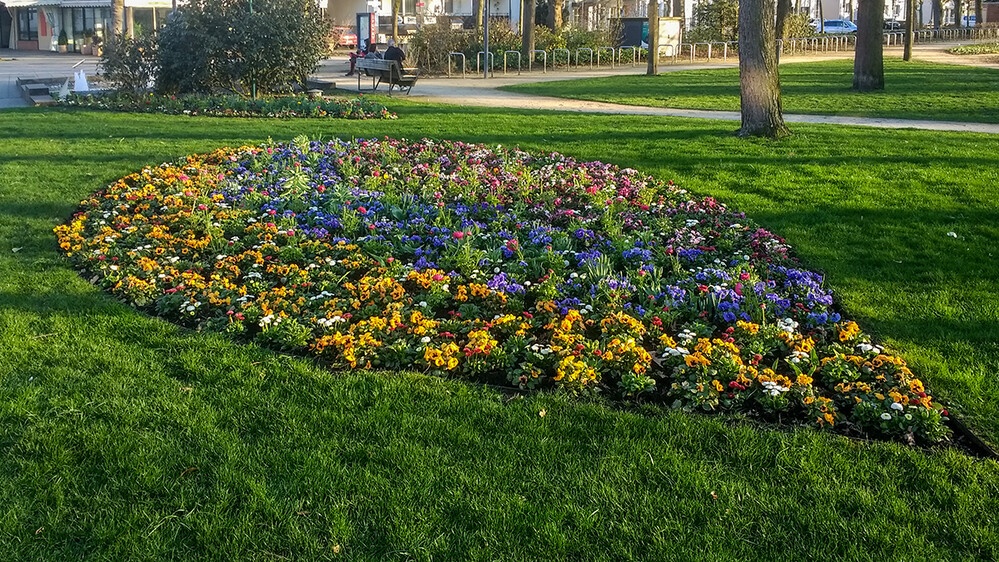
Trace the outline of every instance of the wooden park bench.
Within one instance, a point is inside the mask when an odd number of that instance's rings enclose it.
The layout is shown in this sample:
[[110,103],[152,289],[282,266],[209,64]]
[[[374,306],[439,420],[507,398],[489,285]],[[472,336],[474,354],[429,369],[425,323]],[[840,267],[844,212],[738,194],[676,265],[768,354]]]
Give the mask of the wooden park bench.
[[365,57],[357,59],[356,66],[358,77],[358,91],[361,91],[361,74],[372,78],[372,86],[371,91],[375,91],[383,82],[389,84],[389,96],[393,87],[398,86],[400,91],[405,90],[407,96],[418,80],[419,70],[415,68],[402,68],[398,61]]

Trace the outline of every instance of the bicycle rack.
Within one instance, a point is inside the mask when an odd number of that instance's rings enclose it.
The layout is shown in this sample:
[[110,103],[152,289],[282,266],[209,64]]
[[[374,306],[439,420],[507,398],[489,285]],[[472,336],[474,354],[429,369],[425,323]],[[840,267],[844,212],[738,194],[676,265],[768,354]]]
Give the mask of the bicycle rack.
[[567,49],[552,49],[552,66],[554,72],[557,62],[556,53],[565,53],[566,64],[566,68],[567,72],[571,70],[571,52]]
[[540,49],[536,49],[529,52],[529,71],[532,69],[534,57],[534,54],[539,53],[543,55],[543,73],[547,73],[547,51]]
[[615,51],[613,47],[597,47],[597,67],[601,66],[600,65],[600,56],[602,52],[609,50],[611,53],[611,65],[613,69],[615,65],[614,63]]
[[508,50],[504,51],[503,58],[503,74],[507,76],[507,58],[509,54],[517,54],[518,71],[518,75],[520,75],[522,71],[521,66],[521,52],[512,50]]
[[657,59],[662,57],[661,51],[666,48],[670,48],[670,57],[675,64],[677,53],[676,48],[672,45],[659,45],[656,53]]
[[690,62],[694,62],[694,45],[689,43],[681,43],[679,46],[680,54],[682,57],[684,45],[685,46],[689,47],[690,51]]
[[590,48],[578,48],[576,51],[576,64],[577,68],[580,66],[579,61],[581,51],[585,51],[589,53],[589,60],[590,68],[593,69],[593,50]]
[[448,76],[451,77],[451,65],[452,57],[458,56],[462,57],[461,58],[462,79],[466,77],[466,58],[464,53],[458,52],[451,52],[448,56]]
[[484,55],[486,54],[482,51],[479,51],[476,56],[477,72],[482,72],[482,64],[487,64],[489,68],[490,74],[494,76],[494,72],[495,58],[494,53],[490,52],[488,54],[488,60]]
[[632,53],[632,64],[633,66],[637,65],[638,61],[638,52],[637,47],[633,46],[623,46],[618,49],[618,63],[623,65],[623,53],[626,49],[630,49]]
[[712,45],[722,45],[723,49],[723,62],[727,62],[729,42],[713,42],[709,44],[709,61],[711,56],[711,49]]

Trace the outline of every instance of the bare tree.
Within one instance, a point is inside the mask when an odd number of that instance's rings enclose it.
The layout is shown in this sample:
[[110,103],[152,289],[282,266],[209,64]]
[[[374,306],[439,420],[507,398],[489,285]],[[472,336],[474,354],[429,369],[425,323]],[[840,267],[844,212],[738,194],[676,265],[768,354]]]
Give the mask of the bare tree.
[[659,42],[659,21],[658,4],[659,0],[649,0],[648,5],[648,40],[647,75],[654,76],[658,75],[659,52],[658,48]]
[[741,114],[742,125],[738,132],[738,136],[762,136],[772,138],[780,138],[791,134],[783,120],[777,59],[775,53],[775,8],[773,0],[740,0],[738,20],[739,34]]
[[523,9],[521,18],[522,28],[522,54],[525,59],[533,56],[532,52],[535,48],[535,24],[536,0],[523,0]]
[[124,27],[125,11],[124,0],[113,0],[112,9],[112,29],[114,36],[119,37],[124,33]]
[[853,89],[862,92],[884,89],[883,42],[883,33],[885,0],[860,0],[857,27],[856,52],[854,66]]

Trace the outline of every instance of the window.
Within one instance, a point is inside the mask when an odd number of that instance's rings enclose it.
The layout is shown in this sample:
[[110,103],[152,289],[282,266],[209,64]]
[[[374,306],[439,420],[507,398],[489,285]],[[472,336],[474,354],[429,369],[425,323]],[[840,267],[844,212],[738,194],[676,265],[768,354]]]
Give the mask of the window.
[[33,8],[23,8],[18,10],[18,39],[21,41],[38,41],[38,18],[37,9]]

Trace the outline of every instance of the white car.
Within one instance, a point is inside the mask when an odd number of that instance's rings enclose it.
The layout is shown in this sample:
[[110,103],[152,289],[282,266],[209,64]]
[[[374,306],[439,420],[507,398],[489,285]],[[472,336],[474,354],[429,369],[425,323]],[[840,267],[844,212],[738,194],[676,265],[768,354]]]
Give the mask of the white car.
[[852,22],[848,20],[824,20],[823,25],[823,29],[818,30],[828,34],[844,34],[855,33],[857,30],[857,26]]

